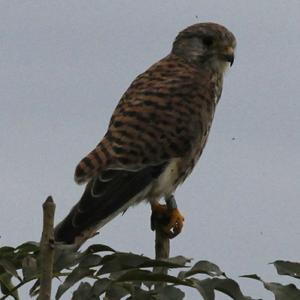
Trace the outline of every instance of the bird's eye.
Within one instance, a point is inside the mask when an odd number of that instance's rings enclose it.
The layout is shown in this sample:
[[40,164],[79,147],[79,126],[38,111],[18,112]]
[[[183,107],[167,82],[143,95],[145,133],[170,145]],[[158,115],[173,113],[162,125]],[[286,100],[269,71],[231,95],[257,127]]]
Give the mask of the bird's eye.
[[208,47],[212,45],[214,41],[212,36],[204,36],[202,40],[204,45]]

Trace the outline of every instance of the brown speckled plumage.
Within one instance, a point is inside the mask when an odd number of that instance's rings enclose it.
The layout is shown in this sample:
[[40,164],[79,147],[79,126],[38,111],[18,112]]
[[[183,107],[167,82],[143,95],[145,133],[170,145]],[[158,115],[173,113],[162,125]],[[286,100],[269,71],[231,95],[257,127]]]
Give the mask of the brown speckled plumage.
[[[130,205],[145,199],[156,201],[173,193],[178,185],[189,175],[202,152],[206,142],[213,118],[216,106],[222,91],[223,73],[229,62],[233,63],[233,51],[235,47],[235,38],[227,29],[219,25],[211,23],[200,23],[187,28],[178,35],[173,45],[172,52],[136,78],[122,97],[113,114],[106,134],[94,150],[81,160],[75,171],[75,179],[78,183],[89,182],[81,200],[72,210],[69,215],[56,229],[56,239],[68,242],[72,242],[85,231],[90,233],[103,225],[118,213],[126,209]],[[135,191],[128,195],[127,189]]]

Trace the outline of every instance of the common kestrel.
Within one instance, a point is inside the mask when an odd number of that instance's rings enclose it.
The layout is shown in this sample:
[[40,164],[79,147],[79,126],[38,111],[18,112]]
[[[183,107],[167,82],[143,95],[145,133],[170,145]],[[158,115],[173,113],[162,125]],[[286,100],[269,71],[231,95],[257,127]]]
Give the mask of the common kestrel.
[[[154,216],[169,216],[163,228],[166,234],[173,237],[181,231],[184,219],[177,208],[173,196],[176,189],[192,171],[205,146],[217,104],[221,95],[224,71],[234,62],[235,36],[223,26],[213,23],[198,23],[183,30],[176,37],[170,54],[153,65],[134,80],[119,102],[111,118],[106,134],[96,148],[80,161],[75,172],[75,181],[80,184],[87,183],[85,190],[80,200],[72,209],[68,215],[55,229],[55,240],[80,245],[87,239],[94,235],[96,231],[120,213],[125,211],[128,207],[146,199],[150,202]],[[169,206],[158,204],[161,198],[165,199]]]

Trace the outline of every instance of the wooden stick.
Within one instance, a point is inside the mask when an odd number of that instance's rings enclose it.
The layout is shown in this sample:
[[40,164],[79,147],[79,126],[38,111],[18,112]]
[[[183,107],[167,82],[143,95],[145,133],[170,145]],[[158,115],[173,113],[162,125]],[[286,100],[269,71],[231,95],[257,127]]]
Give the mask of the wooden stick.
[[[170,250],[170,239],[163,231],[159,223],[157,223],[155,227],[155,234],[156,232],[155,239],[155,249],[156,259],[165,259],[169,258]],[[167,207],[169,210],[176,209],[177,207],[176,201],[173,195],[169,196],[171,197],[166,198],[166,203]],[[167,268],[163,268],[159,270],[164,272],[163,273],[167,274]]]
[[[170,252],[170,239],[162,229],[158,221],[155,225],[155,256],[157,260],[161,259],[165,259],[169,258]],[[172,209],[177,208],[176,202],[174,197],[172,194],[170,197],[166,199],[166,204],[168,208],[168,209]],[[157,273],[168,274],[168,268],[164,267],[157,267],[152,270]],[[161,288],[167,285],[165,284],[167,283],[157,283],[156,285],[155,283],[155,288]]]
[[55,208],[55,203],[50,195],[46,200],[43,205],[43,230],[40,245],[40,265],[41,269],[40,280],[40,289],[39,293],[38,300],[51,300],[51,289],[53,272],[54,252],[54,232],[53,228]]
[[[155,231],[155,256],[157,260],[170,258],[169,257],[170,251],[170,240],[168,236],[163,232],[159,226],[158,225]],[[153,270],[156,272],[167,274],[168,272],[168,268],[160,267],[158,267]]]
[[[160,226],[156,226],[155,233],[155,257],[157,260],[170,258],[169,257],[170,249],[170,240],[168,236],[161,230]],[[154,267],[152,272],[163,274],[168,274],[168,268],[164,267]],[[166,283],[162,282],[158,282],[154,284],[155,289],[159,289],[165,287]]]

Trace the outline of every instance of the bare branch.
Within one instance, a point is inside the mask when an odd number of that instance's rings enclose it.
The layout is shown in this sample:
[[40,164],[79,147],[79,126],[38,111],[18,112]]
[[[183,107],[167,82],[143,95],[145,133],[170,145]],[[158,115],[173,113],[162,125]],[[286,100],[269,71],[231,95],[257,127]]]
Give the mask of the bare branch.
[[54,253],[54,233],[53,226],[54,222],[55,204],[51,196],[49,196],[46,200],[43,205],[43,229],[40,246],[40,264],[41,268],[40,285],[40,290],[38,300],[51,300],[51,288],[53,271]]
[[[169,257],[170,249],[170,240],[168,236],[160,229],[162,228],[157,227],[155,231],[155,256],[157,260],[170,258]],[[167,268],[158,268],[154,271],[162,273],[167,274]]]

